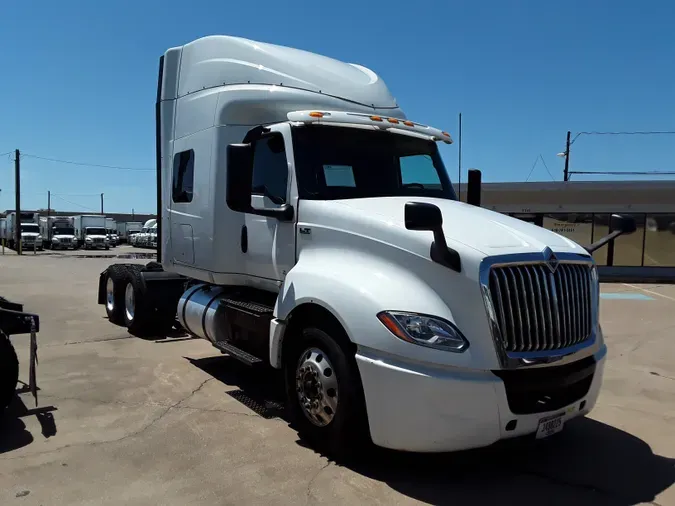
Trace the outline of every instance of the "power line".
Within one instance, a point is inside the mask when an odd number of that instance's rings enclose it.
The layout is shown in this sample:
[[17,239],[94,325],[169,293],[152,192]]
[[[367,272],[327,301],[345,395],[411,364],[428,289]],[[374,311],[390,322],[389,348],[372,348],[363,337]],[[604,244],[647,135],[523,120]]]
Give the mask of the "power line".
[[674,135],[675,131],[605,131],[582,131],[576,135]]
[[72,205],[77,206],[86,210],[91,211],[98,214],[98,211],[94,209],[84,206],[81,205],[63,198],[61,196],[54,194],[51,195],[54,196],[67,203]]
[[118,166],[98,164],[79,162],[39,156],[30,154],[21,154],[25,157],[27,157],[53,162],[67,164],[92,167],[105,168],[118,170],[141,171],[153,171],[156,169],[146,168],[136,168],[132,167]]
[[528,181],[532,174],[539,160],[540,156],[540,155],[536,157],[534,162],[528,175],[525,181],[526,182]]
[[9,151],[4,153],[1,153],[0,156],[1,157],[3,156],[12,154],[14,150]]
[[542,155],[540,154],[539,156],[545,168],[552,180],[553,181],[555,181],[555,177],[553,176],[546,163]]
[[588,174],[611,175],[675,175],[675,171],[661,171],[656,170],[652,171],[569,171],[570,174]]

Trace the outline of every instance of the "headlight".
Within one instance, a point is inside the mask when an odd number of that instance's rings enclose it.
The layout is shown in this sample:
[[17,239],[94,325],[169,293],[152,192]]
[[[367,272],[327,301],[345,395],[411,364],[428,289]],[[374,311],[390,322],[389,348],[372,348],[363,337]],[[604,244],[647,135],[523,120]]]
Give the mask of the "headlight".
[[86,237],[85,240],[87,242],[92,242],[92,238],[88,237]]
[[459,352],[465,351],[469,345],[468,341],[452,323],[436,317],[412,313],[389,311],[383,311],[377,315],[379,320],[397,337],[407,342],[446,351]]
[[59,238],[55,237],[52,239],[52,242],[56,242],[57,244],[59,242]]
[[42,236],[40,235],[39,234],[36,238],[36,240],[42,240]]

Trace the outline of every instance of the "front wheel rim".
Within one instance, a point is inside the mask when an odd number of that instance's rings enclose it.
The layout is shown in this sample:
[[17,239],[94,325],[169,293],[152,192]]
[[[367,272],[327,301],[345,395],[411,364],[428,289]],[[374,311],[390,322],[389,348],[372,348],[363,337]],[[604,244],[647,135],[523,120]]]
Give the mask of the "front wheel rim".
[[132,284],[128,283],[125,290],[125,310],[128,321],[133,321],[135,312],[135,302],[134,289]]
[[301,409],[306,418],[315,426],[324,427],[333,421],[338,408],[338,383],[335,370],[325,353],[317,348],[308,348],[301,355],[296,368],[295,378],[297,395]]
[[108,277],[106,285],[106,307],[111,313],[114,309],[114,283],[112,278]]

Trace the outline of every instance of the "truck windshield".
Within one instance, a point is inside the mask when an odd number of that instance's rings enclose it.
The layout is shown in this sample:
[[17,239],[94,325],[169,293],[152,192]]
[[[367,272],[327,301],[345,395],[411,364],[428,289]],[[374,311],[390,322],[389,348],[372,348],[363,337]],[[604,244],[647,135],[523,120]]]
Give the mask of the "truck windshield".
[[62,227],[54,227],[52,230],[53,235],[74,235],[74,228]]
[[91,235],[106,235],[106,232],[104,228],[100,228],[88,227],[86,229],[86,234]]
[[313,125],[293,128],[293,142],[299,193],[299,198],[321,200],[377,197],[398,196],[424,196],[456,200],[457,198],[435,143],[424,139],[388,132],[329,126]]
[[39,226],[36,224],[22,224],[21,227],[21,232],[30,233],[39,233]]

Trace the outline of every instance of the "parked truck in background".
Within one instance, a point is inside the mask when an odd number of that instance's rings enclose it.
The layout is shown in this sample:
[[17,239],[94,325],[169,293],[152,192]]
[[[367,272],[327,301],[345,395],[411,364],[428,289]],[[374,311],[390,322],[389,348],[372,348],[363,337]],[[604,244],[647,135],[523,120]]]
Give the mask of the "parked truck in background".
[[8,244],[11,249],[17,249],[16,238],[16,228],[20,227],[21,244],[22,250],[43,250],[42,238],[39,227],[39,217],[38,213],[26,212],[21,212],[17,221],[16,212],[10,212],[6,218],[5,233]]
[[75,234],[78,240],[79,247],[84,247],[84,249],[109,249],[109,243],[106,230],[106,219],[104,215],[79,215],[74,217],[74,222]]
[[39,217],[40,227],[40,232],[42,239],[44,248],[59,249],[77,249],[77,240],[75,236],[74,225],[74,221],[72,217],[58,216]]
[[283,371],[288,412],[302,436],[318,447],[337,454],[368,439],[385,448],[436,453],[484,446],[501,439],[531,434],[542,438],[560,431],[568,420],[589,413],[598,398],[607,349],[599,326],[599,278],[591,253],[617,236],[636,230],[634,221],[614,215],[612,234],[585,248],[546,229],[480,207],[480,172],[470,172],[467,204],[458,200],[436,144],[453,142],[447,132],[408,119],[378,75],[364,67],[289,48],[232,37],[211,36],[168,50],[160,60],[156,114],[158,261],[146,265],[112,264],[99,275],[98,299],[111,319],[136,334],[164,334],[177,320],[188,333],[208,340],[220,351],[253,367],[268,366]]
[[156,222],[154,225],[149,228],[149,232],[148,237],[149,237],[148,244],[150,248],[152,248],[156,249],[157,247],[157,237],[158,239],[157,230],[158,226]]
[[117,221],[113,218],[106,217],[106,226],[107,236],[109,241],[109,245],[113,247],[117,246],[119,242],[119,238],[117,230]]
[[118,222],[117,225],[118,236],[120,242],[129,242],[130,237],[141,230],[142,226],[142,222]]
[[2,243],[3,247],[6,243],[6,218],[2,217],[4,218],[0,218],[0,241],[2,241]]
[[149,247],[151,238],[151,227],[156,226],[157,220],[155,219],[148,219],[143,225],[139,233],[134,236],[132,243],[133,246],[138,247]]

